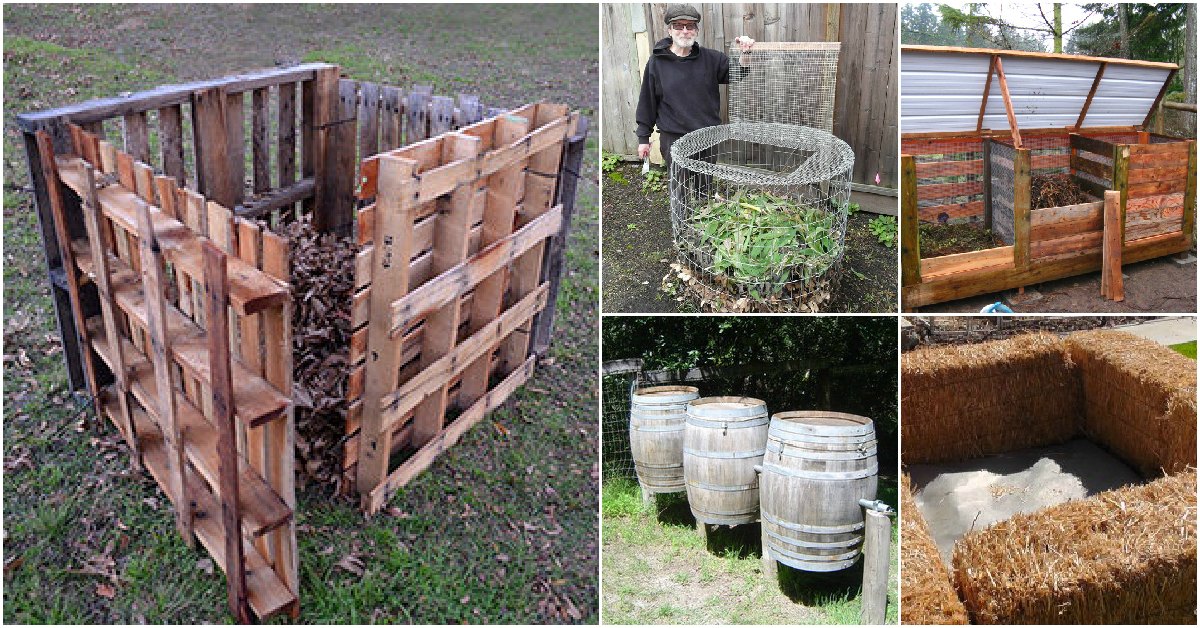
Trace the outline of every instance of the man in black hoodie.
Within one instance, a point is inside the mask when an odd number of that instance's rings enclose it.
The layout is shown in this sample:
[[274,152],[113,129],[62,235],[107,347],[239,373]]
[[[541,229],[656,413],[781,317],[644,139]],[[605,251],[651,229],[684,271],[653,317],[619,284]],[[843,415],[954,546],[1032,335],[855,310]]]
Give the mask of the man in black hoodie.
[[[657,124],[661,140],[661,152],[669,170],[671,162],[670,147],[679,137],[697,129],[721,124],[719,86],[730,81],[729,59],[722,51],[701,47],[696,41],[700,12],[689,4],[670,4],[663,17],[669,29],[669,36],[656,43],[645,68],[636,115],[639,158],[645,159],[650,153],[650,137]],[[749,55],[755,40],[745,36],[735,39],[742,52],[739,62],[742,67],[749,65]]]

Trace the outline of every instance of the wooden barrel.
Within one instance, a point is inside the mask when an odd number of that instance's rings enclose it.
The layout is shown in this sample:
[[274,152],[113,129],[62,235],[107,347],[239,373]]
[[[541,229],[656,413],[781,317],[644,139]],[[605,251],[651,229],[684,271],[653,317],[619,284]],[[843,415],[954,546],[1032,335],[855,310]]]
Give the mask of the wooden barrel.
[[872,419],[833,411],[779,412],[771,418],[761,476],[762,527],[764,546],[771,558],[796,569],[819,572],[835,571],[851,566],[860,556],[864,523],[860,499],[875,500],[877,485],[877,443]]
[[683,439],[687,403],[699,397],[698,388],[690,386],[657,386],[635,390],[631,399],[630,424],[630,447],[639,483],[645,493],[660,493],[681,492],[685,490],[683,467]]
[[769,419],[764,401],[747,397],[710,397],[695,400],[688,404],[683,449],[683,460],[689,506],[697,521],[709,524],[736,524],[751,523],[758,520],[759,501],[758,478],[754,468],[762,462]]

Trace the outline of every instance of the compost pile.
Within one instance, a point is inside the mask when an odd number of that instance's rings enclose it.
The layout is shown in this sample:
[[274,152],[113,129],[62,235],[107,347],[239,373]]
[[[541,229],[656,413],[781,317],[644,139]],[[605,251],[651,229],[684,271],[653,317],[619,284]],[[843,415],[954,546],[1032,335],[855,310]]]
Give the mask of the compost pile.
[[1038,209],[1066,206],[1090,202],[1090,198],[1068,174],[1048,174],[1031,176],[1032,200],[1032,209]]
[[354,280],[353,266],[357,248],[351,239],[316,232],[308,218],[288,224],[286,234],[291,243],[292,296],[295,305],[293,315],[294,397],[298,465],[311,478],[320,482],[338,483],[346,409],[346,391],[349,374],[349,349],[351,334],[351,309]]
[[833,213],[799,205],[787,199],[764,192],[752,193],[739,191],[728,199],[718,198],[696,213],[693,220],[704,250],[711,251],[713,274],[746,286],[750,297],[758,299],[781,296],[786,283],[804,280],[802,288],[809,289],[839,258],[841,246],[835,229]]

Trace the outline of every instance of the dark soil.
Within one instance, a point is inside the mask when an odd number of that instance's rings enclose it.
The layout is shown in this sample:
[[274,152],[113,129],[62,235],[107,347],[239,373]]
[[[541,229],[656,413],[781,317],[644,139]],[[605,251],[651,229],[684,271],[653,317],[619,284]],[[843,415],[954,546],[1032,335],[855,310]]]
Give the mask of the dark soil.
[[[644,189],[639,164],[623,164],[603,178],[604,252],[603,275],[603,311],[608,312],[648,313],[653,312],[700,312],[700,302],[689,291],[680,289],[678,281],[664,283],[664,277],[672,273],[671,264],[678,261],[672,239],[668,193],[664,184],[659,189]],[[870,231],[869,222],[879,215],[862,210],[848,219],[841,280],[830,302],[821,311],[836,312],[894,312],[896,308],[897,261],[896,249],[883,246]],[[895,198],[853,193],[851,200],[865,206],[896,207]]]
[[923,259],[986,249],[1005,245],[990,230],[973,223],[950,223],[946,224],[920,223],[919,228],[920,256]]

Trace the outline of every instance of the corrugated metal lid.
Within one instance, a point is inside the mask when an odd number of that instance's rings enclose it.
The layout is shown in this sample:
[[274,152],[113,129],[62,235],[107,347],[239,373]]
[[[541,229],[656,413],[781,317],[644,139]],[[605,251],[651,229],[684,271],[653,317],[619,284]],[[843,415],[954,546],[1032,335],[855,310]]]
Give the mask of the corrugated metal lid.
[[[1084,127],[1133,126],[1143,123],[1177,64],[1018,51],[920,46],[903,46],[901,58],[901,133],[954,132],[975,132],[993,54],[1000,57],[1019,129],[1061,128],[1075,125],[1102,63],[1106,66],[1084,122]],[[983,117],[982,129],[1009,129],[1007,114],[997,79],[993,76]]]

